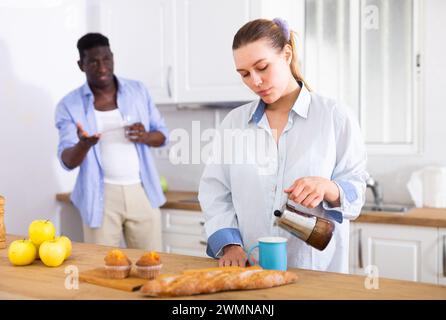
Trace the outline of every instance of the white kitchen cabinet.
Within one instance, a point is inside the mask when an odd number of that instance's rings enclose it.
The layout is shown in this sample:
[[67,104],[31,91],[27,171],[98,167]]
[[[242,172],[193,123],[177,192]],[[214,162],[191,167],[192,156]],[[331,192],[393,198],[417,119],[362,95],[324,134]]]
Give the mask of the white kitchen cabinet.
[[236,101],[241,100],[252,100],[254,97],[247,87],[243,84],[239,75],[235,69],[232,53],[232,39],[239,28],[253,17],[253,8],[257,5],[249,0],[229,0],[225,1],[207,0],[183,0],[177,2],[177,41],[178,49],[177,54],[178,64],[178,99],[182,102]]
[[305,56],[304,73],[308,82],[316,92],[335,98],[350,108],[360,121],[361,128],[369,153],[382,154],[397,154],[418,153],[421,146],[422,120],[420,122],[422,89],[422,56],[421,37],[423,33],[422,26],[422,0],[392,1],[375,1],[371,0],[353,1],[335,0],[331,1],[315,0],[305,0]]
[[175,9],[174,0],[133,0],[129,2],[117,0],[98,1],[98,12],[92,15],[92,20],[97,19],[99,23],[92,21],[92,25],[109,38],[115,61],[115,72],[119,76],[142,81],[147,87],[156,103],[166,103],[175,101],[175,56],[176,50],[175,27]]
[[438,258],[439,256],[438,263],[439,261],[438,268],[438,279],[439,279],[438,283],[441,285],[446,285],[446,228],[440,228],[439,231],[438,236],[439,234],[438,241]]
[[109,37],[111,46],[114,53],[116,75],[144,81],[156,103],[214,102],[219,101],[238,101],[251,100],[255,97],[242,82],[234,67],[232,55],[232,39],[237,29],[252,18],[252,8],[260,6],[253,0],[229,0],[224,2],[213,0],[159,0],[153,1],[133,0],[131,4],[118,0],[99,1],[99,30]]
[[163,251],[171,253],[190,255],[203,257],[207,257],[206,252],[206,238],[204,230],[204,218],[202,212],[198,211],[167,209],[162,209],[162,223],[163,245]]
[[352,223],[351,221],[349,231],[350,229],[349,240],[349,273],[352,274],[358,274],[357,267],[358,262],[357,249],[357,242],[358,242],[356,234],[356,224],[358,223]]
[[225,1],[211,0],[183,0],[177,2],[177,40],[178,98],[179,102],[239,101],[252,100],[256,97],[243,83],[235,67],[232,51],[233,38],[239,28],[249,21],[258,18],[268,18],[281,17],[287,19],[293,29],[303,27],[301,22],[304,15],[303,0],[229,0]]
[[438,234],[438,228],[385,224],[363,223],[352,223],[351,233],[350,254],[350,273],[365,275],[368,266],[376,266],[379,277],[438,284],[438,267],[439,263],[438,258],[439,247]]
[[96,8],[90,15],[90,29],[97,29],[109,37],[112,50],[114,54],[116,75],[144,81],[156,103],[186,103],[248,101],[255,99],[255,95],[245,86],[235,68],[232,53],[232,43],[235,33],[242,25],[250,20],[261,17],[270,18],[281,16],[288,19],[292,27],[302,25],[303,9],[303,0],[229,0],[225,1],[211,0],[132,0],[131,4],[118,0],[96,1]]
[[163,236],[163,240],[164,252],[178,254],[194,256],[203,257],[208,257],[206,253],[206,243],[202,236],[197,236],[177,234],[173,234],[165,233]]

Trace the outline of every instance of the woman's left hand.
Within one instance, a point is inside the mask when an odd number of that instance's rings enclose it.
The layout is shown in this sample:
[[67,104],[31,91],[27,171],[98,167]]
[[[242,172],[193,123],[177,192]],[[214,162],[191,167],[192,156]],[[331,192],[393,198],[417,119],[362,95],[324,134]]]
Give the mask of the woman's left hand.
[[298,179],[288,188],[283,191],[288,193],[288,198],[296,203],[308,208],[315,208],[325,199],[332,207],[336,207],[340,205],[340,195],[339,190],[336,184],[330,180],[320,177],[305,177]]

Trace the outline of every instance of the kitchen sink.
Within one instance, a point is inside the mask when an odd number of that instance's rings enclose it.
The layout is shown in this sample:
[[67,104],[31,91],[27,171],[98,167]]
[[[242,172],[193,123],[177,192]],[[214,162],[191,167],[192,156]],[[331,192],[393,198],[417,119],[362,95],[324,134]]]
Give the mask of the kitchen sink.
[[362,209],[362,211],[373,211],[380,212],[378,211],[389,212],[405,212],[409,211],[412,207],[403,205],[395,204],[385,204],[381,205],[369,204],[365,204]]

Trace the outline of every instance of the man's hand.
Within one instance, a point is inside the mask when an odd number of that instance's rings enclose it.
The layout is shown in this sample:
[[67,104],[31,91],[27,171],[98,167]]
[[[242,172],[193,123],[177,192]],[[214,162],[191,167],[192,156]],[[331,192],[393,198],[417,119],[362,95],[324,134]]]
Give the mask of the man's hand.
[[77,130],[77,134],[79,139],[78,143],[72,147],[66,148],[62,153],[61,157],[63,162],[67,167],[72,169],[77,167],[81,164],[91,147],[95,145],[100,139],[100,134],[97,133],[91,136],[85,131],[80,123],[76,123]]
[[165,136],[161,132],[157,131],[146,131],[144,125],[139,122],[125,127],[125,133],[127,138],[131,141],[135,143],[140,143],[145,144],[152,147],[158,147],[162,145],[165,141]]
[[79,140],[81,144],[82,145],[89,148],[90,147],[94,146],[98,141],[100,138],[100,134],[97,133],[91,136],[90,137],[86,131],[85,131],[80,123],[78,123],[76,124],[77,128],[77,133]]
[[236,266],[244,267],[246,266],[247,258],[246,254],[242,247],[239,245],[228,245],[223,248],[224,255],[219,259],[219,267]]
[[297,180],[288,188],[283,191],[288,194],[288,198],[296,203],[308,208],[315,208],[324,200],[330,203],[331,207],[336,207],[340,205],[340,194],[337,185],[333,182],[325,178],[319,177],[305,177]]
[[133,142],[138,143],[146,143],[146,135],[147,133],[143,124],[139,122],[125,127],[125,132],[127,139],[128,139]]

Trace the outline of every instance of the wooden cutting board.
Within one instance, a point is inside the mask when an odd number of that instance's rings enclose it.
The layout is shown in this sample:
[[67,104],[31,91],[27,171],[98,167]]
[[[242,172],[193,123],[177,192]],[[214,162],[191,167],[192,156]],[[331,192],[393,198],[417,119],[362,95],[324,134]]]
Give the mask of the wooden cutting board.
[[122,279],[111,279],[106,276],[104,268],[97,268],[95,269],[87,270],[79,273],[79,279],[84,282],[97,285],[131,292],[139,290],[143,284],[144,284],[149,280],[140,278],[135,275],[134,270],[132,270],[129,277]]

